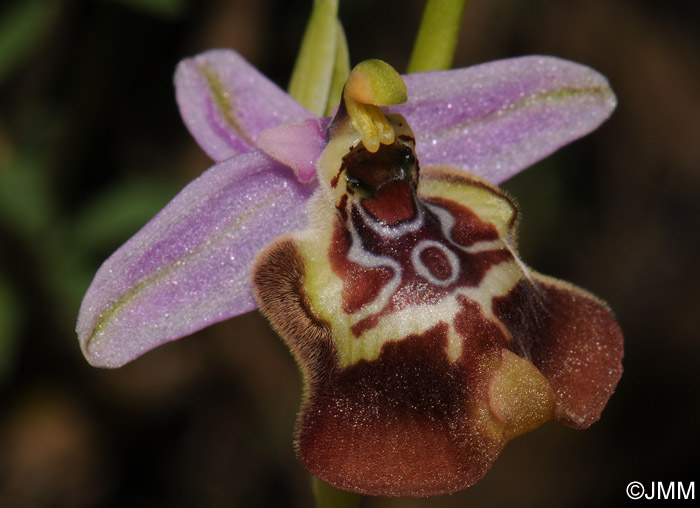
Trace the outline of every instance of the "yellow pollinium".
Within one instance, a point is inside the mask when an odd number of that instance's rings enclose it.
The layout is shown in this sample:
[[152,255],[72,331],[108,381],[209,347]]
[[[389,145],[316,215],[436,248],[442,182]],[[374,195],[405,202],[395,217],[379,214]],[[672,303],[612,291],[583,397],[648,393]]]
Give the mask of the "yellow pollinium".
[[374,154],[379,148],[380,144],[390,144],[394,142],[395,133],[392,126],[379,107],[400,104],[407,101],[407,90],[404,81],[395,69],[381,60],[374,59],[361,62],[351,71],[344,88],[344,98],[347,111],[353,127],[359,134],[366,149]]

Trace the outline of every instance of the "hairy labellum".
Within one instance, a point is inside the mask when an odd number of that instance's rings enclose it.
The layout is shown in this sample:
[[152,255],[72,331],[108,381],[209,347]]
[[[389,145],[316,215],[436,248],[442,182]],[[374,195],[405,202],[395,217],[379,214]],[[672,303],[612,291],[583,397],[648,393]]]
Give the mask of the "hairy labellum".
[[419,168],[413,133],[400,114],[381,118],[394,132],[393,139],[370,151],[342,104],[329,130],[329,142],[318,163],[320,186],[310,203],[308,229],[279,238],[258,257],[253,274],[259,306],[288,344],[305,374],[305,396],[298,424],[297,444],[303,462],[311,473],[338,487],[371,495],[426,496],[452,492],[471,485],[484,475],[508,440],[552,419],[580,429],[597,421],[621,374],[622,334],[605,303],[575,286],[534,273],[518,259],[515,245],[518,211],[504,192],[480,179],[448,166]]

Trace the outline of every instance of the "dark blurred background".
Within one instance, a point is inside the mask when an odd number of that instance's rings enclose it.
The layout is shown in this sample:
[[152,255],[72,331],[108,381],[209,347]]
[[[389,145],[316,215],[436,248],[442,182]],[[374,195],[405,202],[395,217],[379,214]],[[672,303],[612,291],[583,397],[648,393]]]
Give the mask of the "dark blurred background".
[[[233,47],[285,88],[312,1],[266,0],[28,0],[0,5],[0,507],[239,507],[311,506],[308,477],[293,453],[292,433],[300,396],[300,379],[290,354],[257,313],[242,316],[152,352],[120,370],[91,369],[81,356],[73,328],[81,298],[99,264],[187,183],[211,164],[180,122],[171,79],[177,60],[212,47]],[[626,335],[625,373],[600,422],[583,432],[549,424],[510,443],[487,477],[469,490],[435,499],[364,499],[363,507],[556,507],[637,505],[624,495],[629,481],[698,481],[698,395],[700,367],[700,281],[698,236],[700,232],[700,17],[696,0],[575,0],[563,1],[469,0],[454,66],[526,54],[551,54],[590,65],[608,76],[620,102],[616,113],[600,129],[511,180],[506,187],[522,206],[521,252],[525,261],[541,272],[577,283],[610,302]],[[341,0],[340,15],[346,29],[353,63],[377,56],[404,70],[423,5],[423,0]]]

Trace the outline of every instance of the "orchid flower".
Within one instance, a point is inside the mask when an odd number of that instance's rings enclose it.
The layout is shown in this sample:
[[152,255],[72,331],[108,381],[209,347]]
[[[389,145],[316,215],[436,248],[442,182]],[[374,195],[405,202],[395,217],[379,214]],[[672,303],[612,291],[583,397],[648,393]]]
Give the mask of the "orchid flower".
[[399,75],[384,62],[367,61],[352,70],[334,119],[313,115],[232,51],[216,49],[182,61],[175,75],[177,98],[185,123],[199,144],[217,163],[189,185],[101,266],[82,303],[77,328],[84,355],[96,367],[118,367],[165,342],[180,338],[216,322],[259,308],[290,347],[304,375],[304,396],[297,428],[297,445],[302,462],[312,474],[337,487],[370,495],[438,495],[468,487],[485,474],[507,441],[551,419],[581,429],[596,421],[621,376],[622,334],[606,304],[580,288],[533,272],[516,255],[517,210],[510,197],[494,186],[601,124],[615,108],[615,98],[605,78],[588,67],[551,57],[534,56],[498,61],[463,69]]

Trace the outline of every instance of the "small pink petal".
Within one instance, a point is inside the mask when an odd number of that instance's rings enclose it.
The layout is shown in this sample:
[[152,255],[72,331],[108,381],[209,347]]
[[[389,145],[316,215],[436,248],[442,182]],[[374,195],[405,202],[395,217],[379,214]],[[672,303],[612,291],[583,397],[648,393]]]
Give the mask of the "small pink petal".
[[316,175],[316,162],[324,148],[326,139],[325,133],[328,125],[328,119],[309,119],[298,123],[281,125],[262,132],[258,141],[259,148],[276,160],[292,168],[300,181],[306,183],[312,181]]

